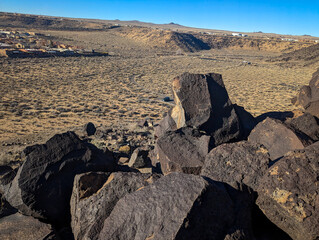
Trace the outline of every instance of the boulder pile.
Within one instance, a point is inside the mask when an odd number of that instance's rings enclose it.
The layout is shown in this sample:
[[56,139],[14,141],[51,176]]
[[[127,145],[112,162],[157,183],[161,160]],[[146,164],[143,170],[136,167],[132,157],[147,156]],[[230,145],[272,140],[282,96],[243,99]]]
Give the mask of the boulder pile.
[[[111,130],[103,133],[90,122],[84,128],[84,137],[71,132],[55,135],[44,144],[27,147],[21,154],[23,161],[19,168],[13,169],[7,166],[0,166],[0,239],[122,239],[149,240],[154,239],[269,240],[277,239],[312,240],[319,239],[319,126],[317,102],[319,71],[311,81],[305,113],[298,116],[291,114],[281,114],[289,117],[275,119],[273,113],[255,118],[243,108],[231,102],[221,76],[217,74],[195,74],[185,73],[175,78],[172,82],[175,105],[159,123],[152,123],[148,120],[138,123],[139,136],[129,136],[132,141],[123,143],[127,136],[116,137]],[[122,141],[117,150],[108,151],[108,141],[114,141],[120,137]],[[295,102],[306,103],[305,96],[300,93]]]
[[319,118],[319,68],[313,75],[311,81],[310,79],[309,85],[306,85],[302,86],[298,95],[291,100],[293,104],[302,106],[305,110],[307,112]]

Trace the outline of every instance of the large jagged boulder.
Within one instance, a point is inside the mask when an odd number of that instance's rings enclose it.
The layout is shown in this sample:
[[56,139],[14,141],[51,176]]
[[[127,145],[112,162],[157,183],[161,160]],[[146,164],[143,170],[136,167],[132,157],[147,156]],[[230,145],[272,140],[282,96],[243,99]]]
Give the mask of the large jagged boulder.
[[266,118],[265,120],[261,122],[253,129],[248,138],[249,141],[264,145],[268,149],[270,156],[271,160],[275,160],[282,156],[286,153],[292,150],[298,149],[302,149],[307,146],[314,142],[306,135],[299,132],[299,133],[290,128],[281,121],[270,118]]
[[245,108],[236,104],[233,104],[234,108],[239,119],[240,120],[242,132],[242,136],[243,140],[246,140],[251,132],[257,124],[257,122],[256,118],[252,116],[249,112],[244,109]]
[[240,121],[226,91],[221,75],[213,73],[207,74],[196,74],[184,73],[174,79],[172,85],[174,95],[175,105],[170,114],[170,115],[175,122],[177,128],[181,128],[187,126],[197,128],[204,131],[213,137],[214,144],[217,146],[223,143],[235,140],[241,137],[242,133],[240,129]]
[[314,73],[313,74],[312,78],[309,83],[309,87],[311,88],[311,100],[312,102],[319,101],[319,69]]
[[44,239],[52,232],[50,225],[41,222],[29,216],[25,216],[19,213],[15,213],[17,214],[10,215],[0,219],[0,239],[5,240],[15,240],[22,239],[35,240]]
[[210,182],[199,176],[181,173],[172,173],[161,178],[154,183],[125,196],[118,201],[111,214],[104,222],[103,227],[98,239],[171,239],[224,239],[229,232],[230,228],[234,233],[233,225],[235,221],[233,203],[222,183]]
[[319,139],[319,119],[309,113],[304,113],[304,114],[298,117],[287,120],[286,123],[296,130],[301,132],[305,134],[309,137],[314,141],[318,141]]
[[73,191],[71,199],[71,213],[72,219],[71,223],[72,229],[75,239],[96,239],[102,228],[105,220],[111,213],[118,200],[126,195],[150,184],[151,184],[161,176],[157,174],[146,174],[122,172],[107,173],[97,172],[91,172],[78,175],[75,177]]
[[90,144],[80,140],[74,132],[67,132],[62,134],[57,134],[47,141],[46,144],[34,146],[31,152],[27,154],[26,158],[4,195],[8,202],[22,213],[26,215],[30,215],[48,222],[59,228],[67,225],[70,221],[70,206],[69,204],[72,191],[73,182],[75,175],[89,171],[112,171],[115,167],[114,161],[109,155]]
[[264,146],[245,141],[234,143],[229,143],[223,144],[211,150],[207,156],[201,171],[201,175],[208,177],[214,180],[227,183],[236,189],[243,184],[256,191],[262,177],[267,170],[270,162],[268,151]]
[[165,134],[165,133],[169,131],[173,131],[177,129],[177,128],[176,124],[174,120],[171,116],[171,110],[172,112],[171,108],[166,114],[164,118],[155,125],[154,129],[154,133],[155,137],[159,138],[160,137]]
[[319,118],[319,101],[313,101],[313,103],[312,101],[306,109],[306,113],[307,112],[318,118]]
[[319,141],[301,150],[296,150],[288,153],[271,167],[264,176],[258,190],[258,196],[257,203],[260,208],[269,219],[287,233],[295,240],[310,240],[319,239],[319,177]]
[[156,158],[160,163],[162,172],[165,174],[172,172],[181,172],[193,174],[199,174],[204,163],[205,157],[208,154],[209,150],[210,141],[211,137],[202,133],[198,130],[187,127],[176,130],[168,132],[158,139],[156,143]]
[[305,110],[306,111],[319,118],[319,68],[313,75],[311,81],[310,79],[309,85],[302,86],[297,96],[298,97],[293,98],[292,101],[293,104],[302,106]]

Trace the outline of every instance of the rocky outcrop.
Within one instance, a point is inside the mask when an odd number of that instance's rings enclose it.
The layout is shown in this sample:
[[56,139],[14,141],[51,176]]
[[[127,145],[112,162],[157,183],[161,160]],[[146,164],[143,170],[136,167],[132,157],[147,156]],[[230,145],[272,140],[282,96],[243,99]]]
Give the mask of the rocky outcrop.
[[305,110],[307,112],[319,118],[319,68],[313,75],[312,79],[310,80],[309,85],[302,86],[298,94],[295,98],[291,99],[293,104],[302,106]]
[[128,194],[144,187],[152,183],[158,179],[160,175],[133,173],[117,172],[111,173],[91,172],[78,175],[75,177],[73,191],[71,199],[71,211],[72,219],[71,223],[72,229],[75,239],[96,239],[103,226],[103,222],[108,218],[117,202],[127,194]]
[[42,145],[36,145],[26,158],[4,195],[8,202],[22,213],[26,215],[30,215],[48,222],[58,227],[61,227],[68,224],[70,220],[69,202],[71,197],[74,175],[89,171],[112,171],[115,166],[114,161],[106,154],[92,145],[80,140],[73,132],[66,132],[68,133],[58,134],[53,137]]
[[128,166],[132,168],[138,168],[151,167],[151,163],[149,158],[148,157],[148,151],[138,148],[134,150],[128,163]]
[[212,140],[215,146],[219,145],[226,142],[233,141],[241,137],[240,122],[235,110],[229,98],[222,79],[222,75],[213,73],[202,75],[204,74],[194,74],[184,73],[174,79],[172,85],[174,96],[176,106],[172,110],[170,115],[175,122],[177,128],[181,128],[187,126],[197,128],[206,132],[207,134],[212,136]]
[[270,168],[262,179],[262,184],[259,185],[257,203],[260,208],[269,219],[287,233],[295,240],[311,240],[319,238],[319,194],[318,190],[319,182],[319,166],[318,162],[319,156],[319,142],[316,143],[302,150],[296,150],[287,154]]
[[0,219],[0,239],[7,240],[11,240],[24,239],[33,240],[46,239],[44,238],[52,232],[50,225],[41,222],[31,217],[23,215],[19,213],[17,213]]
[[165,134],[165,133],[169,131],[173,131],[177,129],[177,128],[176,124],[174,120],[171,116],[171,111],[173,110],[169,110],[166,114],[164,118],[156,124],[154,129],[155,131],[154,135],[158,138]]
[[208,177],[214,180],[226,183],[237,189],[243,184],[256,191],[262,177],[267,170],[270,162],[268,151],[264,146],[246,141],[235,143],[223,144],[211,150],[206,157],[205,162],[201,171],[201,175]]
[[95,134],[96,133],[96,129],[95,125],[91,122],[87,122],[89,123],[85,124],[84,129],[83,129],[85,133],[87,136],[91,136]]
[[195,174],[199,174],[205,158],[206,154],[208,154],[209,150],[210,141],[211,137],[206,135],[202,133],[198,130],[187,127],[176,130],[168,132],[158,139],[156,143],[156,155],[157,159],[160,163],[162,172],[165,174],[172,172],[181,172]]
[[306,135],[301,133],[296,132],[283,123],[281,121],[269,118],[267,118],[258,124],[252,131],[248,138],[249,141],[264,145],[268,149],[271,160],[275,160],[282,156],[286,153],[292,150],[298,149],[302,149],[307,146],[314,142]]
[[303,133],[307,135],[313,141],[318,141],[319,139],[319,119],[309,113],[306,113],[300,116],[286,121],[287,124],[298,131]]
[[161,178],[154,183],[125,196],[119,200],[109,217],[104,222],[103,227],[98,239],[195,239],[224,239],[232,225],[234,221],[234,210],[232,206],[232,201],[227,192],[222,185],[212,182],[210,183],[201,177],[194,175],[179,173],[173,173]]

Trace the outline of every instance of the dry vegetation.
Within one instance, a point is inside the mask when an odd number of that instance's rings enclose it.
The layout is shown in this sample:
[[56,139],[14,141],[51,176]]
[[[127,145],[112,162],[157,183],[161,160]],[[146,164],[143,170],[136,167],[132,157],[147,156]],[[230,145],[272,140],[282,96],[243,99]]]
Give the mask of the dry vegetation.
[[[141,119],[148,117],[155,121],[160,119],[162,115],[172,105],[162,101],[163,97],[171,96],[170,83],[173,77],[184,72],[201,73],[216,72],[222,74],[231,99],[235,103],[243,106],[255,116],[268,111],[284,111],[293,109],[290,100],[296,93],[300,86],[308,83],[312,73],[318,65],[314,64],[306,66],[285,67],[265,60],[279,55],[279,53],[244,49],[216,49],[176,55],[176,43],[171,42],[173,34],[166,32],[162,33],[152,29],[145,35],[138,31],[129,33],[124,28],[117,28],[104,31],[41,31],[45,34],[50,34],[53,38],[69,44],[91,48],[111,53],[109,57],[79,57],[35,59],[0,59],[0,141],[5,145],[19,142],[19,144],[30,143],[30,139],[24,140],[28,136],[47,136],[41,134],[59,132],[91,121],[98,125],[109,126],[126,126]],[[160,39],[161,33],[165,38]],[[167,43],[169,47],[164,48]],[[243,61],[252,62],[248,64]]]

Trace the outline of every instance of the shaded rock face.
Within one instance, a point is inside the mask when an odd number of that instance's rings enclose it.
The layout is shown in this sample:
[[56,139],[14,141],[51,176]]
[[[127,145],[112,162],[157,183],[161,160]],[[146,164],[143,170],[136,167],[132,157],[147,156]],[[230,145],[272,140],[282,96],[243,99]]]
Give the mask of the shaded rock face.
[[71,223],[72,229],[75,239],[96,239],[102,228],[105,220],[111,213],[118,200],[128,194],[151,184],[158,179],[161,175],[134,173],[115,172],[113,173],[91,172],[78,175],[75,177],[73,191],[71,199],[71,211],[72,219]]
[[233,222],[234,213],[232,206],[232,202],[226,191],[221,186],[216,183],[209,183],[200,176],[180,173],[171,173],[152,184],[125,196],[119,200],[108,218],[104,221],[104,225],[98,239],[200,239],[223,239],[226,235]]
[[236,104],[233,104],[234,108],[239,119],[241,124],[242,134],[242,138],[246,140],[250,133],[254,128],[257,124],[257,120],[247,111],[242,107]]
[[318,142],[302,150],[296,150],[287,154],[269,169],[263,178],[258,190],[258,195],[257,204],[267,217],[274,223],[287,233],[294,239],[298,240],[319,239],[319,194],[318,190],[319,182],[319,142]]
[[3,197],[1,193],[0,194],[0,218],[2,218],[9,215],[13,214],[17,212],[17,210],[11,206],[10,205]]
[[312,102],[319,101],[319,69],[313,74],[312,78],[309,83],[309,87],[311,88],[311,100]]
[[297,97],[292,100],[293,104],[297,105],[301,105],[305,110],[307,112],[319,118],[319,68],[313,75],[311,81],[310,79],[309,85],[302,86],[297,96]]
[[174,120],[171,116],[171,110],[169,110],[165,117],[156,125],[154,129],[155,131],[154,135],[158,138],[164,135],[165,133],[169,131],[173,131],[177,129],[177,128],[176,124]]
[[306,109],[306,112],[308,112],[313,115],[317,117],[318,119],[319,117],[319,101],[314,101],[313,103],[312,101]]
[[298,149],[302,149],[307,146],[313,143],[309,137],[304,134],[298,134],[281,122],[281,121],[269,118],[267,118],[258,124],[252,131],[248,138],[249,141],[264,145],[268,149],[270,157],[273,160],[277,159],[282,156],[286,153],[292,150]]
[[174,98],[176,106],[171,111],[170,115],[175,122],[177,128],[181,128],[187,126],[197,128],[204,131],[213,137],[213,141],[216,146],[220,144],[238,139],[241,136],[239,119],[226,91],[221,75],[213,73],[202,75],[204,74],[196,74],[184,73],[173,80],[173,88]]
[[134,150],[129,161],[128,166],[132,168],[137,168],[150,167],[151,165],[150,160],[148,157],[148,151],[138,148]]
[[48,222],[59,228],[66,225],[70,220],[69,202],[71,197],[74,175],[89,171],[112,171],[115,166],[113,159],[111,159],[102,151],[87,143],[82,141],[72,132],[66,132],[68,133],[58,134],[53,137],[44,144],[35,146],[33,150],[27,155],[23,164],[19,169],[17,174],[4,194],[8,202],[22,213],[26,215],[30,215]]
[[296,118],[290,119],[292,120],[285,122],[295,129],[305,134],[313,140],[311,141],[318,141],[319,139],[319,119],[309,113],[306,113]]
[[87,123],[84,127],[84,132],[88,135],[86,136],[91,136],[95,134],[96,130],[96,129],[95,125],[91,122]]
[[210,142],[211,137],[203,134],[199,131],[188,127],[165,133],[162,137],[157,140],[156,145],[156,150],[157,158],[161,165],[161,169],[164,174],[167,174],[171,172],[181,172],[195,174],[199,174],[202,166],[204,163],[205,156],[208,154]]
[[256,191],[262,177],[267,170],[270,162],[268,151],[264,146],[246,141],[235,143],[223,144],[211,150],[206,157],[205,162],[201,171],[201,175],[208,177],[214,180],[227,183],[236,189],[242,184],[244,184]]
[[31,217],[22,215],[19,213],[17,213],[0,219],[0,239],[6,240],[8,239],[13,240],[17,239],[21,239],[36,240],[43,239],[51,233],[50,225],[41,222]]

